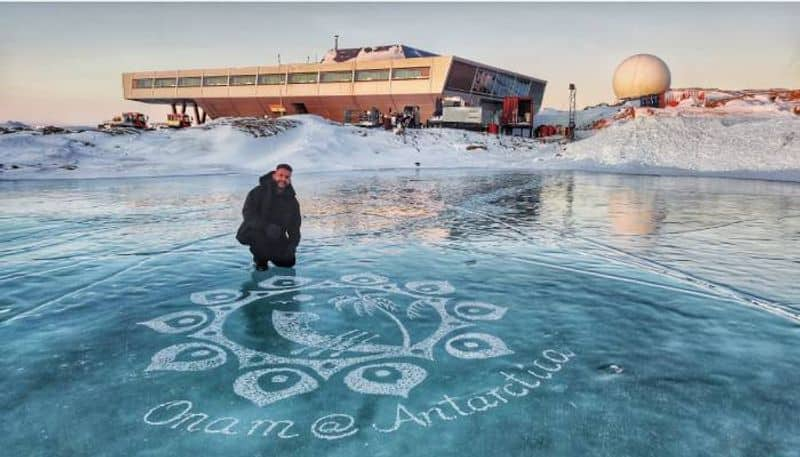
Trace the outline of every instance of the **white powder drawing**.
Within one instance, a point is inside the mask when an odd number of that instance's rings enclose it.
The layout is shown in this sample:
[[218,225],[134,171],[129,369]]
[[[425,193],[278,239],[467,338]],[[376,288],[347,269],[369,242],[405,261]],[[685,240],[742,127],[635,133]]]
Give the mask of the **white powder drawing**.
[[[504,356],[513,353],[499,337],[479,332],[459,333],[484,321],[503,319],[507,308],[478,301],[456,301],[452,296],[456,289],[447,281],[410,281],[402,287],[385,277],[371,273],[343,275],[339,280],[316,280],[306,277],[274,276],[259,283],[259,289],[242,292],[226,289],[218,289],[190,294],[191,302],[204,308],[172,313],[139,323],[161,334],[184,334],[194,342],[170,346],[154,355],[146,371],[195,371],[212,369],[226,363],[231,353],[238,362],[240,374],[233,384],[233,392],[260,407],[295,396],[315,391],[335,374],[345,370],[344,383],[352,392],[368,395],[391,395],[405,398],[428,377],[428,371],[422,365],[434,363],[434,348],[444,340],[446,353],[459,359],[470,360]],[[301,307],[305,310],[270,309],[271,324],[276,334],[291,344],[290,349],[277,353],[240,344],[224,333],[225,323],[232,313],[252,303],[262,306],[265,300],[269,307]],[[322,318],[325,312],[339,316],[333,320]]]

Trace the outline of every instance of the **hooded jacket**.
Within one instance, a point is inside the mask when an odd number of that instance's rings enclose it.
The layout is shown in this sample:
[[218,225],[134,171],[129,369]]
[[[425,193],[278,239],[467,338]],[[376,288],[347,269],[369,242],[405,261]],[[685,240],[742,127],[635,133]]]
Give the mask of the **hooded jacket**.
[[282,194],[278,193],[277,184],[272,177],[274,170],[260,177],[259,184],[248,193],[242,212],[244,219],[237,232],[236,238],[241,244],[248,245],[264,242],[270,242],[286,243],[294,251],[300,241],[300,234],[301,218],[299,205],[294,189],[290,183]]

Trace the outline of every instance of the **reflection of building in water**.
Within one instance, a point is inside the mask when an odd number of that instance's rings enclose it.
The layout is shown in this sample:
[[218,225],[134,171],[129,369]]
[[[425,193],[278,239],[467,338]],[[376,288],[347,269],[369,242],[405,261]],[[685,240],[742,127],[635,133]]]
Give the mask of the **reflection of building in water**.
[[539,218],[541,222],[560,228],[567,228],[572,226],[574,189],[574,176],[570,174],[561,175],[545,176],[542,178],[541,189],[539,193]]
[[[522,212],[535,205],[533,201],[537,200],[538,184],[532,185],[530,194],[522,197],[508,196],[508,189],[514,189],[531,182],[531,175],[521,174],[499,177],[495,175],[476,175],[472,173],[465,176],[457,174],[441,179],[427,180],[405,176],[362,180],[357,184],[337,183],[331,188],[319,193],[320,197],[304,197],[300,201],[304,216],[304,231],[311,229],[319,236],[339,236],[349,234],[367,234],[382,231],[401,233],[429,243],[466,237],[483,236],[506,228],[482,213],[487,209],[491,212],[498,205],[505,207],[519,207]],[[466,211],[457,210],[463,207]]]
[[450,230],[442,227],[429,227],[427,228],[423,228],[416,230],[413,234],[415,238],[425,243],[429,243],[434,244],[438,242],[446,240],[450,235]]
[[567,229],[576,223],[587,226],[608,227],[611,234],[618,235],[645,235],[657,232],[660,224],[665,219],[665,212],[658,204],[658,189],[636,187],[632,177],[607,177],[600,175],[567,174],[543,177],[539,206],[539,221],[552,228]]
[[658,223],[664,218],[656,215],[655,206],[655,194],[649,193],[636,193],[629,189],[610,192],[608,200],[608,213],[613,233],[619,235],[646,235],[654,233],[658,227]]
[[329,236],[358,233],[368,233],[401,228],[406,228],[415,221],[437,217],[446,207],[436,186],[419,183],[408,183],[404,181],[386,187],[386,183],[372,183],[375,185],[357,185],[351,188],[341,185],[332,190],[333,199],[327,197],[323,199],[315,198],[301,200],[306,227],[311,228],[320,234]]

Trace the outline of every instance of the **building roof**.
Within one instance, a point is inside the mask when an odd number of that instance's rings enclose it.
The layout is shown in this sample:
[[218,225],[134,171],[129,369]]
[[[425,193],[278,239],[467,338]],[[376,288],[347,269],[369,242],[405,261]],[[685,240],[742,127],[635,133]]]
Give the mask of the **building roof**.
[[329,50],[322,59],[320,63],[338,63],[356,60],[357,61],[364,61],[394,59],[421,57],[430,57],[439,56],[437,54],[400,44],[392,45],[370,46],[367,47],[334,49]]

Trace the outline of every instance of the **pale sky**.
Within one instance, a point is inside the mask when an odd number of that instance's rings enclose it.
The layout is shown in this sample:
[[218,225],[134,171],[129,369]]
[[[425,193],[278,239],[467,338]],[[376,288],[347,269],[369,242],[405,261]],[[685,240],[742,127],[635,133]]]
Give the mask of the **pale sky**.
[[779,87],[800,88],[800,3],[371,3],[288,3],[191,4],[107,3],[36,4],[0,3],[0,121],[17,120],[30,123],[95,124],[124,110],[147,112],[153,120],[162,120],[167,108],[122,100],[121,73],[128,71],[264,65],[274,65],[280,52],[282,63],[312,61],[333,46],[333,34],[340,34],[340,48],[399,43],[445,55],[455,55],[547,80],[544,107],[566,108],[570,81],[578,85],[578,107],[614,101],[611,79],[615,68],[626,56],[638,53],[656,54],[666,62],[672,73],[672,87],[701,86],[733,89]]

